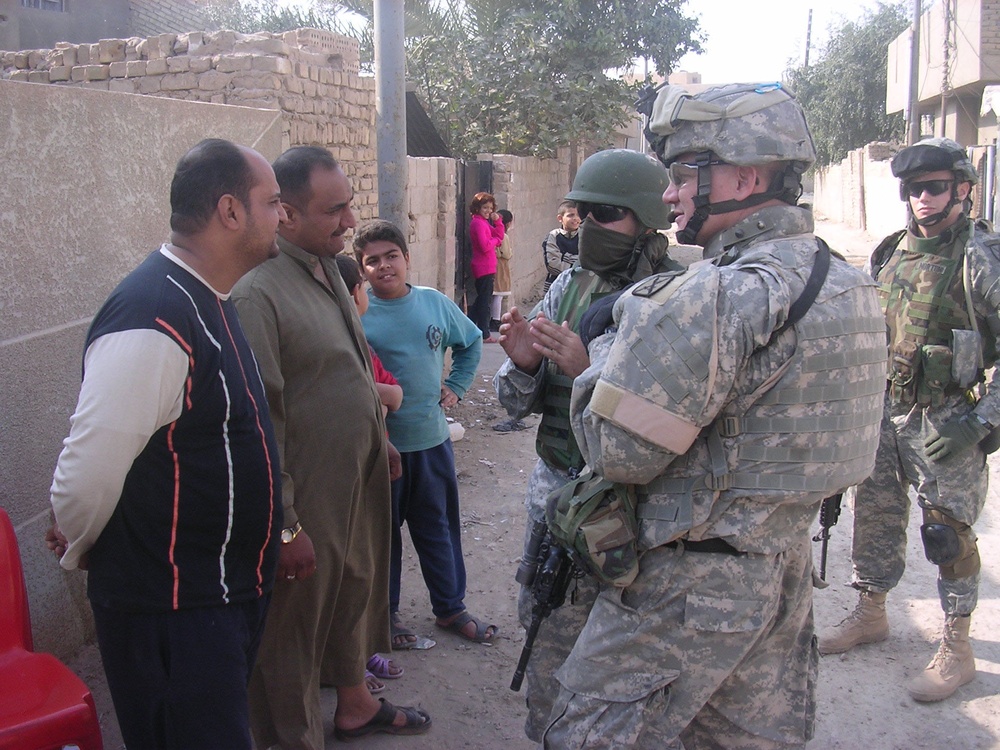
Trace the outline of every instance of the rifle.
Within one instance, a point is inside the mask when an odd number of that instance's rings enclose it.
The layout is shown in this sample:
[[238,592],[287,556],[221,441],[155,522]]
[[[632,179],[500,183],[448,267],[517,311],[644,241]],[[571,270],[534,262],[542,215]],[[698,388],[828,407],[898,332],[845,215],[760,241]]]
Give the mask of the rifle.
[[843,493],[839,493],[823,500],[819,514],[820,530],[812,539],[812,541],[821,543],[820,579],[826,581],[826,572],[828,545],[831,535],[830,530],[838,522],[841,511]]
[[576,576],[576,569],[567,551],[555,542],[544,521],[536,521],[533,527],[527,550],[515,577],[518,582],[530,588],[533,601],[532,608],[532,619],[526,634],[526,638],[510,687],[514,691],[520,690],[536,637],[543,620],[564,603],[570,582]]

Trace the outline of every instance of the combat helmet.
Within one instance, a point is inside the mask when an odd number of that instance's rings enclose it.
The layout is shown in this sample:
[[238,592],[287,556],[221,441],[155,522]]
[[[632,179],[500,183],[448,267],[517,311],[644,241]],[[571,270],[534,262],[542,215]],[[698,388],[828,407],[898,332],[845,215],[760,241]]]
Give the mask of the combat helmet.
[[567,200],[582,202],[606,204],[630,209],[644,226],[655,229],[668,229],[671,223],[669,208],[662,202],[662,196],[668,185],[667,171],[655,160],[650,157],[629,149],[610,149],[595,153],[586,159],[579,168],[574,179],[571,191],[565,196]]
[[[779,83],[733,84],[711,88],[694,95],[679,86],[666,84],[654,89],[647,87],[637,105],[638,110],[647,116],[646,138],[661,161],[669,167],[681,154],[693,153],[698,171],[698,192],[694,199],[696,212],[678,238],[681,242],[691,242],[710,214],[726,213],[760,204],[775,198],[794,205],[801,193],[801,175],[816,161],[815,147],[801,107],[791,91]],[[708,168],[720,162],[742,166],[756,166],[777,163],[786,165],[764,192],[755,194],[743,201],[730,200],[716,204],[709,204],[710,176]]]
[[890,162],[891,173],[900,180],[900,199],[907,203],[908,210],[912,216],[907,187],[912,178],[931,172],[950,171],[955,175],[955,181],[951,187],[951,199],[943,211],[915,221],[922,226],[933,226],[946,219],[951,210],[959,201],[956,187],[963,182],[969,182],[971,187],[979,183],[978,174],[965,149],[953,140],[941,137],[931,137],[923,140],[898,152]]

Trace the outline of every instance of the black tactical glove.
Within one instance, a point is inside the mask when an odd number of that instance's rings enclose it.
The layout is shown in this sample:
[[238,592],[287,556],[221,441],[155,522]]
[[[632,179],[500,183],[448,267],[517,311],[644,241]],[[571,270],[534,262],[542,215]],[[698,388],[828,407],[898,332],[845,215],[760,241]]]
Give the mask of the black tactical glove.
[[593,303],[585,312],[581,319],[579,334],[585,347],[589,348],[590,342],[607,332],[614,325],[613,316],[613,305],[625,291],[623,290],[605,296]]

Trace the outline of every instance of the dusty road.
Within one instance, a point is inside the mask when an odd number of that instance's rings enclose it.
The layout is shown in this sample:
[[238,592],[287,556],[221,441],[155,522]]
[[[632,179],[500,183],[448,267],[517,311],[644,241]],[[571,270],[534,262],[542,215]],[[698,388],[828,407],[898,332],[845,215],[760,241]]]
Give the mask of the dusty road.
[[[405,551],[402,612],[407,622],[438,644],[430,650],[401,652],[392,657],[407,670],[401,679],[388,682],[384,697],[399,704],[420,704],[432,714],[434,726],[426,735],[415,737],[378,736],[354,746],[378,748],[520,750],[535,747],[523,737],[523,699],[508,688],[524,638],[516,620],[514,574],[522,547],[524,487],[534,459],[534,430],[499,434],[490,427],[505,417],[489,381],[502,360],[502,349],[489,345],[476,383],[452,415],[466,428],[465,438],[455,445],[463,509],[463,541],[469,573],[467,604],[472,612],[500,625],[500,639],[492,646],[473,645],[435,629],[428,599],[412,549]],[[821,663],[817,728],[810,750],[906,750],[913,748],[976,750],[1000,746],[1000,511],[996,480],[978,529],[984,567],[979,607],[971,623],[979,676],[947,701],[928,705],[914,703],[905,692],[905,682],[924,667],[935,649],[942,620],[935,588],[935,570],[923,557],[916,518],[911,519],[908,567],[901,586],[889,597],[891,636],[886,643],[864,646],[846,655],[824,657]],[[814,596],[818,627],[838,622],[854,605],[856,592],[847,585],[852,515],[846,507],[831,543],[828,575],[833,585]],[[103,719],[107,749],[116,750],[122,745],[94,647],[86,650],[72,665],[93,688]],[[819,231],[831,245],[860,259],[872,245],[864,234],[833,225],[821,225]],[[323,691],[331,731],[335,697],[332,691]],[[327,748],[339,746],[330,733]],[[990,464],[1000,470],[999,453]],[[530,429],[537,425],[537,418],[526,419]]]

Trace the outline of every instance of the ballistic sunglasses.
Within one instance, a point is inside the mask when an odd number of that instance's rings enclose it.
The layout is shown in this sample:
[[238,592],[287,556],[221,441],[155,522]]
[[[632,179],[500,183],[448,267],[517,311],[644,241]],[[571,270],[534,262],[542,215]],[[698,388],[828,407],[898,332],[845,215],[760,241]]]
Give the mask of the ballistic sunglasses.
[[[668,168],[668,177],[671,184],[678,188],[682,187],[691,180],[696,178],[699,167],[698,163],[688,163],[676,161],[670,164]],[[722,160],[712,160],[700,166],[711,166],[725,164]]]
[[925,191],[935,197],[939,196],[950,190],[954,183],[954,179],[938,179],[933,180],[909,182],[904,185],[904,191],[907,196],[913,198],[918,198]]
[[592,215],[597,222],[603,224],[611,223],[622,220],[630,213],[629,209],[623,207],[606,204],[583,202],[577,201],[577,211],[581,220],[584,220],[588,215]]

